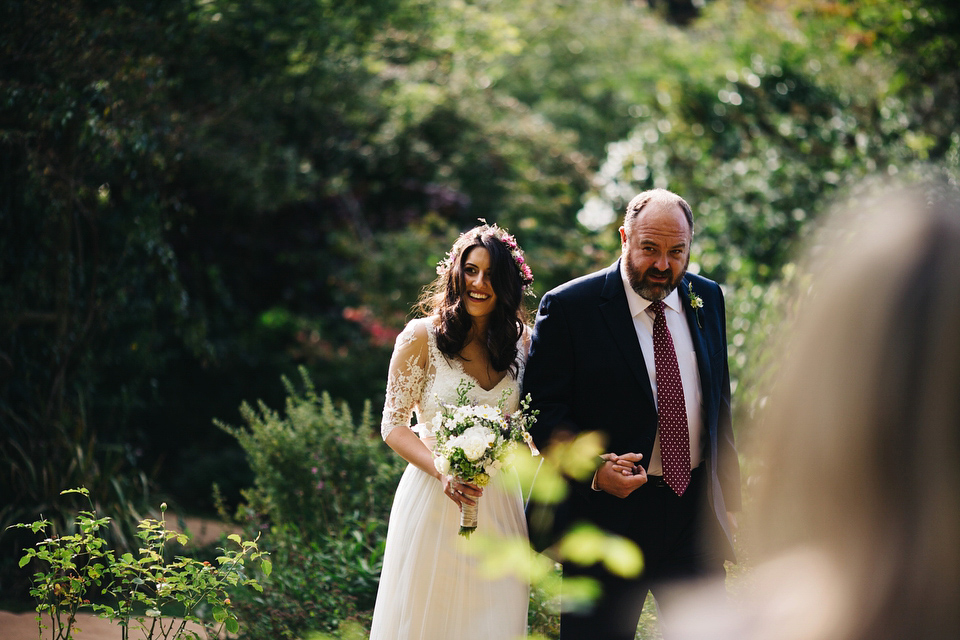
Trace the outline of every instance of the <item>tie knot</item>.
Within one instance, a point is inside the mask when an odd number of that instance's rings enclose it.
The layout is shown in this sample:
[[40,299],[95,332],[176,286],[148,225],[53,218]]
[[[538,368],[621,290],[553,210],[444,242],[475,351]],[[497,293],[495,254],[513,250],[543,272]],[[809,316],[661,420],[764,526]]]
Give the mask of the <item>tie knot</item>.
[[650,303],[649,307],[653,312],[655,316],[664,314],[665,305],[663,300],[657,300]]

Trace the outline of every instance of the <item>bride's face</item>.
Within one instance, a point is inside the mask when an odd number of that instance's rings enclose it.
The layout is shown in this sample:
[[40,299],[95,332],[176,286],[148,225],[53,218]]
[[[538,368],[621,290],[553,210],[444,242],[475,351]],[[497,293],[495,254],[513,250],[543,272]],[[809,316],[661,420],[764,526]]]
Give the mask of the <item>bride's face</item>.
[[495,309],[496,297],[492,283],[491,264],[490,254],[486,248],[477,245],[468,251],[463,267],[464,287],[463,299],[465,308],[468,314],[473,317],[481,317],[489,315]]

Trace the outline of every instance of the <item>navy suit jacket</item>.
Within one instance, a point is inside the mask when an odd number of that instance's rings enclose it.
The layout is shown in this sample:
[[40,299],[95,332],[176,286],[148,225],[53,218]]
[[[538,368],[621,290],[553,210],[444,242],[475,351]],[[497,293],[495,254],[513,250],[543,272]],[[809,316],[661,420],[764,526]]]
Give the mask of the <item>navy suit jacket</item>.
[[[646,468],[651,457],[657,426],[657,413],[649,377],[626,298],[618,262],[606,269],[571,281],[547,293],[540,303],[523,382],[523,394],[531,393],[532,407],[540,412],[531,434],[542,451],[557,431],[576,433],[598,431],[605,437],[605,450],[617,453],[635,452],[643,454],[642,463]],[[725,534],[720,542],[725,557],[734,560],[732,538],[725,512],[740,510],[740,472],[732,427],[724,303],[718,283],[688,273],[678,288],[694,344],[701,381],[705,455],[710,513]],[[531,539],[539,549],[560,535],[566,527],[580,520],[590,521],[603,529],[635,539],[618,515],[630,507],[639,490],[624,499],[590,489],[590,477],[584,482],[573,482],[566,501],[558,507],[550,532],[536,531],[539,523],[531,521]],[[688,290],[690,283],[704,305],[695,311],[690,305]]]

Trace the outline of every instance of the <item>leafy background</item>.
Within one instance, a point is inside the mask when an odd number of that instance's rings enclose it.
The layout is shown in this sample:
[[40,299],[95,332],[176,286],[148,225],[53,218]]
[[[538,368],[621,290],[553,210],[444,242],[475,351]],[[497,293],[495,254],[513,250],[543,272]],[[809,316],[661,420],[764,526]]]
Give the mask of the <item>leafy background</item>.
[[[794,254],[820,214],[867,175],[890,181],[938,175],[955,185],[959,174],[960,8],[951,0],[540,0],[253,0],[31,1],[0,6],[0,430],[0,526],[74,508],[59,490],[84,485],[103,511],[128,519],[165,496],[185,511],[210,513],[216,482],[229,508],[251,503],[240,492],[257,481],[243,446],[213,420],[240,425],[244,400],[280,408],[291,393],[279,380],[303,367],[315,386],[360,415],[367,401],[378,416],[393,337],[411,315],[412,304],[456,234],[484,217],[514,231],[535,269],[537,293],[611,262],[617,253],[618,210],[640,189],[663,185],[691,201],[697,214],[693,268],[725,285],[738,425],[763,401],[763,379],[777,360],[762,340],[781,319],[780,303],[796,278]],[[13,563],[22,539],[0,536],[0,600],[24,593]]]

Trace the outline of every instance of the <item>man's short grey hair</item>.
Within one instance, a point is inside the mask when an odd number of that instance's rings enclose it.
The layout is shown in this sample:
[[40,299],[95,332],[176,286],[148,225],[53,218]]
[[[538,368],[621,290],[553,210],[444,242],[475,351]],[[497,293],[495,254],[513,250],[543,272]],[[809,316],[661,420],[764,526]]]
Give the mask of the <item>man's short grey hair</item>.
[[693,216],[692,209],[688,203],[680,196],[665,189],[657,188],[642,192],[635,196],[626,207],[624,222],[625,229],[629,232],[635,219],[646,205],[654,201],[660,201],[666,203],[672,203],[678,205],[683,212],[689,226],[692,236],[693,232]]

